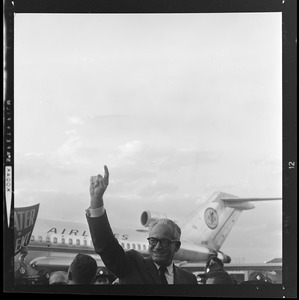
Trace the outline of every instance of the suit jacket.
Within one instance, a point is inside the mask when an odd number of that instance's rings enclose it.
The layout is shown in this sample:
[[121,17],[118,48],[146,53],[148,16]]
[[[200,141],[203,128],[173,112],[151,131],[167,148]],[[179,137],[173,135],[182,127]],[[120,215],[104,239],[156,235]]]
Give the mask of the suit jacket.
[[[106,212],[101,216],[92,218],[86,216],[95,250],[101,257],[106,267],[118,277],[120,284],[162,284],[158,272],[158,271],[151,258],[144,258],[142,254],[134,250],[125,251],[114,236],[108,220]],[[174,266],[174,284],[197,284],[197,279],[193,274],[181,268]]]

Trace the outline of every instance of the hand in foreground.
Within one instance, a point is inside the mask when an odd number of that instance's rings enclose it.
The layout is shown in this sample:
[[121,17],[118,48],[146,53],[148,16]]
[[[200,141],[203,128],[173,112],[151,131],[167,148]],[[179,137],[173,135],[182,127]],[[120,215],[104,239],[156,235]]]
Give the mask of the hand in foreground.
[[104,169],[104,178],[99,174],[96,176],[91,176],[90,181],[90,195],[91,199],[90,208],[98,208],[103,206],[103,195],[109,183],[109,174],[107,166],[105,164]]

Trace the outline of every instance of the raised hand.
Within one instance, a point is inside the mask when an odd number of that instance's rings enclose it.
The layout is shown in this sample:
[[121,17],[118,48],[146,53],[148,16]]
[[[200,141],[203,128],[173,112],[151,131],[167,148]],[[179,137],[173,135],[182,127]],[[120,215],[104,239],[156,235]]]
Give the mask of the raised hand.
[[104,178],[103,176],[99,174],[96,176],[91,176],[90,181],[90,189],[89,187],[91,200],[90,207],[93,208],[98,208],[103,206],[103,196],[105,191],[108,186],[109,182],[109,172],[107,167],[105,164],[104,169]]

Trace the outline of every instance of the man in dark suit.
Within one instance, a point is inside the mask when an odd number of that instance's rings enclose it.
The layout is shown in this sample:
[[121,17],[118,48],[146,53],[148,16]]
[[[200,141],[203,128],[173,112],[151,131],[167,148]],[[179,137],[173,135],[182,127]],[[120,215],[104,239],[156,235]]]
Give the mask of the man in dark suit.
[[93,243],[95,248],[95,252],[100,255],[106,267],[117,276],[119,280],[119,284],[197,284],[197,279],[193,274],[174,265],[173,258],[175,252],[179,250],[181,244],[180,239],[181,232],[179,226],[169,219],[161,219],[154,223],[149,230],[149,258],[144,258],[142,254],[134,250],[124,251],[114,236],[108,220],[107,214],[104,207],[103,196],[109,182],[109,175],[108,168],[104,165],[104,178],[100,175],[92,176],[90,180],[90,206],[86,211],[86,215]]

